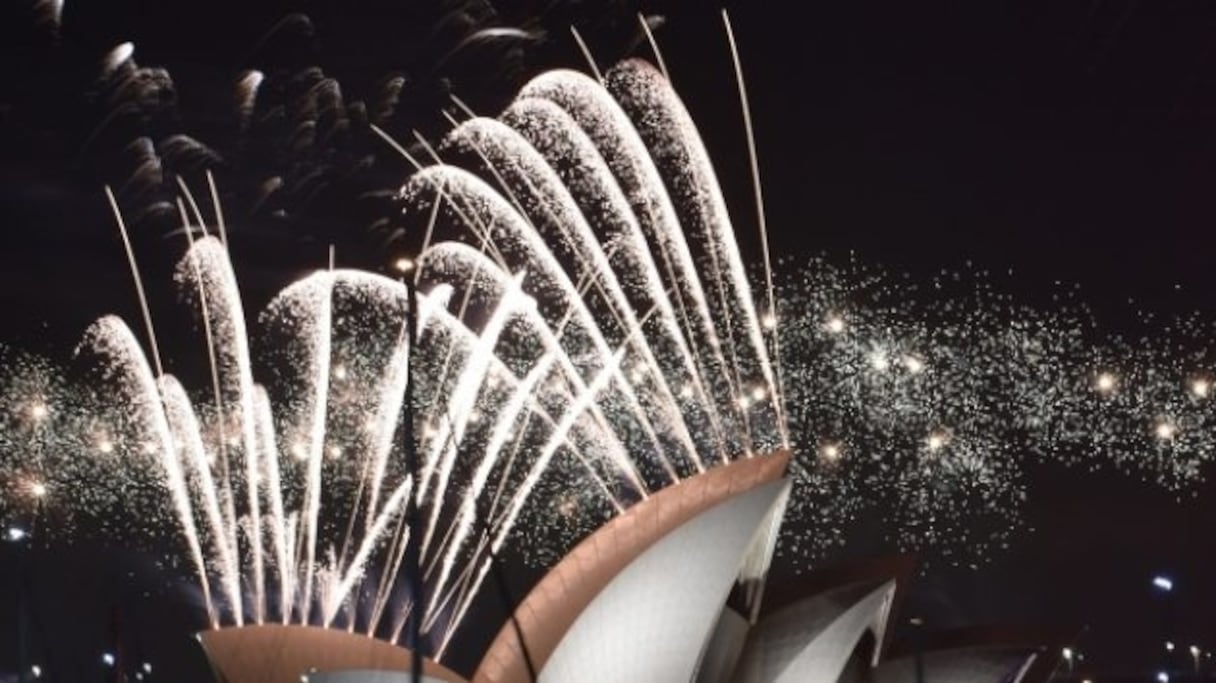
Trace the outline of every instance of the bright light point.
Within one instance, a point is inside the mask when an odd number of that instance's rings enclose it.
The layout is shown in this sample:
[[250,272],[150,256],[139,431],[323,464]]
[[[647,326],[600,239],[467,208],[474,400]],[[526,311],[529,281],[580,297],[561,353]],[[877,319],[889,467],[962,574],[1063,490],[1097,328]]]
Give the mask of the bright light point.
[[41,482],[36,481],[29,484],[29,490],[30,494],[37,498],[42,498],[46,496],[48,492],[46,485]]
[[904,356],[903,363],[906,369],[912,374],[918,374],[925,369],[925,363],[917,357],[908,355],[910,356]]
[[1178,429],[1176,425],[1167,421],[1159,421],[1154,428],[1154,435],[1160,440],[1172,440],[1177,434]]
[[766,330],[772,330],[777,328],[777,318],[775,314],[771,312],[765,312],[761,318],[761,325]]
[[1201,650],[1197,645],[1193,645],[1188,649],[1193,657],[1199,657]]
[[751,398],[756,401],[761,401],[766,397],[767,393],[766,388],[757,386],[759,387],[754,387],[751,393]]
[[1173,652],[1175,648],[1175,644],[1171,641],[1166,641],[1165,644],[1165,648],[1167,652]]
[[838,461],[842,454],[842,448],[839,443],[830,442],[822,445],[820,449],[820,455],[825,461],[833,463]]
[[1158,672],[1156,676],[1156,680],[1160,683],[1169,683],[1170,677],[1168,673],[1161,671],[1163,672]]
[[335,460],[340,459],[343,453],[341,447],[336,445],[332,445],[328,450],[328,454],[331,459]]
[[42,670],[40,666],[35,664],[36,665],[32,665],[30,671],[33,677],[40,678],[42,674]]
[[293,457],[298,460],[305,460],[307,457],[307,450],[304,444],[300,442],[296,442],[291,447],[290,451]]
[[694,394],[694,390],[692,384],[684,384],[680,390],[680,397],[686,399],[691,398]]
[[1102,372],[1097,377],[1095,383],[1095,387],[1099,392],[1106,393],[1112,392],[1117,388],[1118,380],[1114,374],[1107,372]]
[[432,438],[436,436],[438,432],[437,428],[433,424],[429,422],[424,425],[423,430],[423,438]]
[[1072,660],[1074,656],[1074,651],[1069,647],[1064,647],[1061,653],[1062,657],[1066,660]]
[[25,530],[19,527],[11,527],[7,529],[6,536],[9,541],[15,542],[19,542],[27,538],[28,534]]
[[631,373],[631,381],[635,384],[641,383],[644,379],[644,374],[641,372],[636,370]]
[[870,355],[870,363],[873,369],[882,373],[890,368],[890,361],[885,353],[876,351]]
[[844,319],[836,314],[828,318],[825,322],[825,329],[832,334],[839,334],[844,332],[846,327]]
[[737,403],[739,407],[745,409],[751,406],[751,401],[748,396],[744,395],[737,398]]
[[49,413],[49,409],[47,405],[40,401],[38,401],[31,404],[29,408],[29,414],[30,418],[36,421],[40,421],[45,418],[46,418]]
[[1211,391],[1211,381],[1201,378],[1192,381],[1190,388],[1193,395],[1197,398],[1207,398]]
[[334,377],[339,380],[345,380],[347,377],[347,371],[345,366],[341,364],[334,366]]
[[150,674],[152,670],[152,666],[149,662],[145,662],[141,665],[145,673],[149,673]]
[[1152,585],[1157,589],[1168,592],[1173,590],[1173,585],[1172,580],[1164,576],[1155,576],[1152,581]]
[[930,452],[936,452],[943,448],[949,443],[950,437],[948,432],[939,430],[930,433],[926,439],[926,446]]
[[480,422],[481,416],[479,412],[474,410],[469,413],[468,420],[471,424],[476,424]]
[[102,662],[107,666],[114,666],[115,662],[115,656],[111,653],[107,652],[102,654]]
[[97,446],[98,451],[103,454],[109,454],[113,452],[114,448],[113,442],[107,438],[103,438],[98,441]]
[[404,275],[412,272],[415,267],[415,262],[412,258],[403,256],[396,259],[393,264],[393,268],[399,273]]

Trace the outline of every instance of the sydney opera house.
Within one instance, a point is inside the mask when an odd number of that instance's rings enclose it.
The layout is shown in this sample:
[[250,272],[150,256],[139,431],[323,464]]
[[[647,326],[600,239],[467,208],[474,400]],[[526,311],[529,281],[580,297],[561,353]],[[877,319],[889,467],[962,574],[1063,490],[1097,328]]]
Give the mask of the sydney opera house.
[[[629,509],[580,543],[538,583],[517,608],[468,678],[427,659],[422,680],[428,683],[478,683],[675,681],[761,683],[791,682],[912,683],[921,679],[942,683],[1002,683],[1046,681],[1058,646],[1042,634],[996,630],[947,634],[902,650],[888,648],[899,599],[916,563],[904,556],[820,572],[766,597],[762,587],[789,487],[785,453],[739,460],[676,484]],[[249,626],[204,632],[199,638],[221,683],[409,683],[412,654],[408,650],[377,640],[341,631],[302,626]]]

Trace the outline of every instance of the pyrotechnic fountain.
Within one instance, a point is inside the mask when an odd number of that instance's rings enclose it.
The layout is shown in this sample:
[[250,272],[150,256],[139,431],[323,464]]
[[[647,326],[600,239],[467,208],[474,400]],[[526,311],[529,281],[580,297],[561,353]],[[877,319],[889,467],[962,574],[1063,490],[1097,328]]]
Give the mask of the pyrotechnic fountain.
[[[407,229],[394,243],[393,276],[343,269],[321,270],[283,289],[257,318],[263,337],[251,336],[222,228],[213,235],[189,193],[178,204],[192,243],[176,269],[176,283],[200,316],[212,386],[194,397],[164,366],[146,305],[147,352],[124,321],[108,316],[89,327],[80,349],[98,369],[99,403],[83,437],[103,467],[136,471],[164,495],[215,627],[269,624],[320,625],[398,640],[412,609],[440,658],[487,578],[491,562],[525,520],[532,529],[547,517],[533,509],[557,504],[563,523],[576,517],[597,525],[668,485],[738,458],[751,458],[787,446],[778,367],[773,352],[772,299],[757,307],[711,165],[691,119],[663,76],[648,64],[630,60],[605,73],[602,83],[572,71],[547,72],[529,83],[498,120],[475,117],[458,124],[400,191]],[[420,551],[424,602],[398,579],[410,545]],[[420,465],[413,477],[402,462],[406,419],[412,419]],[[71,485],[48,469],[41,485],[64,491]],[[411,496],[419,509],[417,526],[405,523]],[[413,383],[413,405],[405,406],[407,381]],[[261,337],[267,353],[254,354]]]

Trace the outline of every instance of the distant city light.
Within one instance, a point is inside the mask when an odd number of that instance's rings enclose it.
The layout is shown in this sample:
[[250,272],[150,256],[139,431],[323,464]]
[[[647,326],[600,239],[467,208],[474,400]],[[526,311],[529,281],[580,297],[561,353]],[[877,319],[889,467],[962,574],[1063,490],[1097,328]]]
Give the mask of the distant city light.
[[1074,656],[1074,652],[1072,648],[1068,647],[1064,647],[1061,653],[1062,657],[1067,661],[1071,661]]
[[30,670],[33,677],[36,678],[40,678],[42,674],[42,670],[40,666],[35,664],[36,665],[32,665]]
[[1160,683],[1169,683],[1170,677],[1167,672],[1162,671],[1157,673],[1156,680]]
[[101,660],[105,666],[111,667],[115,665],[116,660],[114,655],[110,652],[106,652],[102,654]]
[[1167,577],[1158,575],[1154,577],[1152,581],[1152,585],[1159,590],[1166,592],[1170,592],[1173,588],[1173,583],[1171,579]]
[[1165,644],[1165,648],[1167,652],[1173,652],[1175,648],[1175,644],[1171,641],[1166,641]]
[[28,537],[28,533],[23,529],[19,527],[8,527],[6,534],[7,539],[12,542],[20,542]]

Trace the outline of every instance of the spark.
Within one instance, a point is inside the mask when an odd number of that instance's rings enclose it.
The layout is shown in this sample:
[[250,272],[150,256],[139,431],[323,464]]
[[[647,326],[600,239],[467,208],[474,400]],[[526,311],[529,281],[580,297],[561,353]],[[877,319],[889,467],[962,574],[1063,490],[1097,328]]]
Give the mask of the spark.
[[1117,376],[1109,372],[1100,372],[1095,381],[1095,388],[1101,393],[1107,394],[1112,393],[1118,388],[1118,380]]
[[1197,378],[1192,381],[1190,386],[1191,392],[1195,397],[1201,399],[1206,398],[1209,396],[1211,389],[1211,381],[1205,378]]
[[829,463],[835,463],[840,460],[842,453],[842,446],[836,442],[828,442],[821,445],[819,452],[823,460]]
[[845,320],[840,315],[832,315],[827,318],[824,324],[826,331],[834,335],[840,334],[844,332],[846,328]]
[[31,403],[28,410],[30,418],[35,421],[40,421],[47,417],[49,413],[49,407],[43,401],[36,401]]
[[872,368],[879,372],[884,372],[888,370],[890,366],[890,361],[886,353],[880,350],[877,350],[871,353],[869,361]]
[[393,268],[399,275],[406,275],[412,273],[417,265],[413,257],[403,256],[394,260],[393,264]]
[[950,432],[938,429],[932,432],[926,437],[925,444],[930,452],[935,452],[939,451],[950,443],[951,439]]

